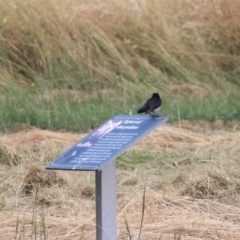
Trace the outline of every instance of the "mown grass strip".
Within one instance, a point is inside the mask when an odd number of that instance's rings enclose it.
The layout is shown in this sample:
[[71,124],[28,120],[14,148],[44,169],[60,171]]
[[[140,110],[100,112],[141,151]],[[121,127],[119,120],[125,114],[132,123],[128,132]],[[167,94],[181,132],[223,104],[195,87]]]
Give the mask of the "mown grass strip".
[[[137,98],[125,100],[120,98],[112,101],[107,98],[91,98],[80,101],[73,99],[60,98],[52,100],[43,99],[41,100],[35,95],[24,92],[15,92],[15,96],[6,97],[1,99],[0,104],[0,131],[13,131],[25,126],[34,126],[45,129],[62,130],[84,132],[93,129],[112,116],[118,114],[136,114],[137,107],[143,103]],[[164,101],[160,114],[170,116],[170,121],[174,121],[186,119],[191,120],[204,119],[212,121],[219,119],[226,121],[240,119],[240,103],[237,94],[231,95],[227,98],[215,97],[209,97],[202,99],[196,99],[186,98],[178,100],[170,99],[164,99]]]

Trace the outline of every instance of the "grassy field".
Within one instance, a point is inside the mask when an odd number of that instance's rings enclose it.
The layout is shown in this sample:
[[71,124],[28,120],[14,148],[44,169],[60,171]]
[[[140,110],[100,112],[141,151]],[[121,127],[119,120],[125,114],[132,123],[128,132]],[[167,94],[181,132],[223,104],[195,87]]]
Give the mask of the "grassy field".
[[[46,171],[45,165],[91,130],[115,114],[135,114],[138,107],[154,92],[159,92],[163,100],[161,114],[170,115],[170,121],[117,159],[118,171],[118,213],[119,239],[184,240],[214,239],[240,240],[240,200],[239,153],[240,105],[239,97],[240,87],[240,33],[239,29],[240,15],[240,2],[236,0],[229,1],[185,0],[142,0],[102,1],[14,0],[0,1],[0,217],[0,236],[6,239],[90,239],[94,239],[95,230],[94,173]],[[143,217],[141,212],[144,203],[146,208]],[[143,218],[143,228],[139,227]]]
[[[194,123],[181,122],[182,126],[177,126],[166,124],[140,142],[117,160],[118,223],[119,231],[119,240],[138,239],[142,217],[143,193],[145,188],[145,206],[141,239],[159,239],[170,240],[181,239],[185,240],[216,239],[237,240],[240,236],[240,190],[239,165],[240,133],[236,129],[236,123],[226,128],[222,122],[213,124],[198,121]],[[73,144],[85,135],[44,130],[34,128],[11,134],[0,135],[0,140],[2,144],[0,155],[1,166],[0,175],[1,180],[0,191],[1,222],[0,235],[6,239],[94,239],[95,231],[95,203],[94,174],[89,172],[48,171],[44,169],[47,163],[49,162],[65,149]]]
[[135,113],[140,104],[155,91],[160,92],[164,101],[162,112],[171,116],[171,120],[185,119],[232,120],[240,118],[239,89],[240,85],[239,76],[239,14],[240,4],[236,1],[227,2],[217,1],[196,1],[192,2],[181,0],[177,4],[173,1],[124,1],[120,4],[115,1],[65,1],[9,1],[0,1],[0,83],[1,89],[0,116],[1,120],[0,127],[1,131],[12,131],[28,125],[51,129],[65,129],[71,131],[88,131],[115,113]]

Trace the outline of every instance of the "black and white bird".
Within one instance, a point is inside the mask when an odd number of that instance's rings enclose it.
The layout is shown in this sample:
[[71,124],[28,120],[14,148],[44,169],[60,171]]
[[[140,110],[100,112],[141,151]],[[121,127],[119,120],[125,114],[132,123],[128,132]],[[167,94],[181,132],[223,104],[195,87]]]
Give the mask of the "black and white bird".
[[159,94],[157,93],[153,93],[151,98],[148,99],[143,106],[139,108],[137,112],[139,113],[143,113],[150,114],[152,116],[158,117],[157,116],[156,111],[157,111],[161,108],[162,102],[162,101]]

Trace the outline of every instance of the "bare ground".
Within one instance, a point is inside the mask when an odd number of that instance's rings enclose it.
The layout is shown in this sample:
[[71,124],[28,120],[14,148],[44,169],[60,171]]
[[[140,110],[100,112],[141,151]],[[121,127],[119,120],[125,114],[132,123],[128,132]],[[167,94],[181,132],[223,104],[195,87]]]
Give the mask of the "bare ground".
[[[205,239],[240,239],[240,150],[240,141],[239,122],[232,123],[227,126],[221,122],[210,123],[209,122],[180,122],[175,125],[165,125],[128,150],[124,156],[118,159],[118,217],[119,239],[138,239],[142,212],[144,184],[146,187],[146,194],[144,219],[141,239],[182,239],[186,240]],[[86,134],[75,134],[63,132],[54,132],[33,128],[12,134],[0,135],[0,219],[0,235],[2,239],[95,239],[95,231],[94,173],[86,172],[48,171],[44,169],[45,165],[65,149],[81,139]]]

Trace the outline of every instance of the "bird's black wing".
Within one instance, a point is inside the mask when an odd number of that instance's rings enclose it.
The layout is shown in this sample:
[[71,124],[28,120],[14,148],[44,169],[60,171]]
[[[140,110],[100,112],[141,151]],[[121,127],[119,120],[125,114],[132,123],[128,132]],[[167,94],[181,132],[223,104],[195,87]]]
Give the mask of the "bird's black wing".
[[139,108],[137,112],[140,113],[148,112],[149,110],[149,99],[143,106]]
[[152,97],[152,99],[148,101],[149,112],[153,112],[155,109],[159,108],[161,104],[159,100],[157,99],[153,99]]

